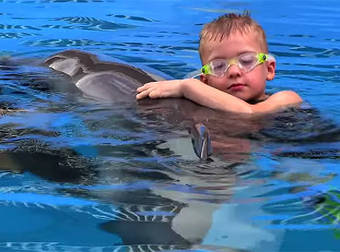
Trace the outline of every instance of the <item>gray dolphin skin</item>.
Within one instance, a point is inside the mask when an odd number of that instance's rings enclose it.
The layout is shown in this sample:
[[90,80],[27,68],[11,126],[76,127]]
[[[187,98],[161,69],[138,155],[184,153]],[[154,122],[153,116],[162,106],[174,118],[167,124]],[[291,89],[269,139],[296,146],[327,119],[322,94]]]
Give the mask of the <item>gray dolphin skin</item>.
[[157,80],[142,70],[126,64],[111,62],[100,61],[96,55],[81,51],[75,50],[66,50],[58,53],[47,58],[44,62],[45,65],[59,72],[61,72],[69,76],[77,88],[85,95],[100,101],[121,102],[131,101],[135,100],[135,96],[133,95],[138,87],[148,82],[156,81]]
[[[116,103],[123,102],[136,102],[135,96],[137,88],[148,82],[156,81],[163,78],[148,73],[140,69],[127,64],[99,60],[97,56],[87,52],[76,50],[66,50],[53,55],[47,58],[44,62],[45,65],[54,70],[65,74],[71,78],[71,82],[86,96],[99,101]],[[212,151],[210,137],[207,129],[204,130],[204,124],[200,123],[191,127],[193,147],[196,154],[200,159],[205,160],[211,155]],[[172,99],[159,99],[155,100],[145,99],[141,101],[150,105],[155,104],[166,107],[171,107],[184,117],[190,117],[192,110],[196,110],[199,106],[186,99]]]

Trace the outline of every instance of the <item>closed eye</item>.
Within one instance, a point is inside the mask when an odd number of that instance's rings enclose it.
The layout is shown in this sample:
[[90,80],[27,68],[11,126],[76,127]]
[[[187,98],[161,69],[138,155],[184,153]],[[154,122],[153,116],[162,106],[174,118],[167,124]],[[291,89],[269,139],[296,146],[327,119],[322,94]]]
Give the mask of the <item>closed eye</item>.
[[257,62],[257,58],[253,56],[243,56],[245,57],[240,57],[239,60],[240,64],[245,65],[243,66],[255,64]]
[[215,60],[211,62],[211,66],[212,66],[214,72],[224,72],[227,66],[227,64],[225,60]]

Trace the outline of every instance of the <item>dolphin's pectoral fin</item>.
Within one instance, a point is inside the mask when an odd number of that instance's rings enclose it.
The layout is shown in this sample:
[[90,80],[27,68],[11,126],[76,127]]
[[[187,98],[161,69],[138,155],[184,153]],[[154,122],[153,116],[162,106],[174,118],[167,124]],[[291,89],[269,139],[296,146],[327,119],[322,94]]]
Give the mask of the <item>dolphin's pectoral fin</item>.
[[212,153],[212,148],[210,135],[208,129],[205,125],[201,123],[196,123],[191,129],[191,137],[194,150],[196,155],[202,160],[207,160]]

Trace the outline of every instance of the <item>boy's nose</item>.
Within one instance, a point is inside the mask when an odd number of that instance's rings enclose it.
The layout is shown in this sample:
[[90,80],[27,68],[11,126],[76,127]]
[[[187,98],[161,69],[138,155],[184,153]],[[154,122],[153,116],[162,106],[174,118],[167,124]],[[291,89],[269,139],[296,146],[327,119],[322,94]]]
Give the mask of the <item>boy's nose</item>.
[[235,78],[241,76],[242,71],[241,70],[237,64],[232,64],[232,66],[231,64],[227,70],[227,73],[226,73],[229,79],[230,78]]

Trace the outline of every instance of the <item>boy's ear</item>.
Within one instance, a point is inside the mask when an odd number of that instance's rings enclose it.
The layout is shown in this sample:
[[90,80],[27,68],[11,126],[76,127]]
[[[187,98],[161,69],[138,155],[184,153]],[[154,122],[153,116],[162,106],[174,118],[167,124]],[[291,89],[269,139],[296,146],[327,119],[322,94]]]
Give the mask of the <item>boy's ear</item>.
[[200,77],[200,81],[206,84],[208,84],[207,76],[203,74],[201,74]]
[[271,61],[267,62],[267,76],[266,80],[273,80],[275,76],[276,65],[276,61]]

